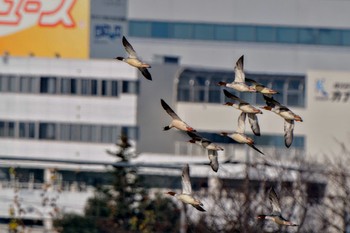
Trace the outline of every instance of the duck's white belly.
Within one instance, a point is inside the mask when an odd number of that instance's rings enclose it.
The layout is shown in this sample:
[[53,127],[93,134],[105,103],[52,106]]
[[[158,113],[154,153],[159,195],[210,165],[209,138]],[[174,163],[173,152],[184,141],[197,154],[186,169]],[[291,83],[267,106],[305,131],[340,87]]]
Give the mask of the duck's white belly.
[[184,122],[176,119],[172,121],[171,125],[176,128],[180,130],[187,131],[187,129],[188,125]]
[[181,194],[177,196],[178,199],[185,203],[190,204],[196,204],[196,200],[191,196],[186,194]]

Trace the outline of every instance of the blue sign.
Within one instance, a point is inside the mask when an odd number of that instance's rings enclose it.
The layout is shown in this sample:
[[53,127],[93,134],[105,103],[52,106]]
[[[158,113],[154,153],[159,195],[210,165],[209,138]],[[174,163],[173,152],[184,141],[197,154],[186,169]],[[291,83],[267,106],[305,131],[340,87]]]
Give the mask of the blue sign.
[[104,38],[113,40],[117,38],[120,38],[122,33],[121,32],[122,30],[120,25],[101,24],[97,24],[96,26],[95,24],[95,38],[98,39],[102,39]]

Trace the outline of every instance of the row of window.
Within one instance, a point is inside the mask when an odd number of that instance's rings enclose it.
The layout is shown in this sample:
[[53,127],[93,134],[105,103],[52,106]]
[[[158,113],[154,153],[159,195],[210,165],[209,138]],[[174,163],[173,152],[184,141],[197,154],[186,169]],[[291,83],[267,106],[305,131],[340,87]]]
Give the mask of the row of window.
[[138,81],[114,80],[100,80],[84,78],[51,77],[40,77],[0,74],[0,92],[10,92],[33,93],[52,94],[73,95],[94,96],[117,97],[121,93],[125,93],[138,94]]
[[138,136],[138,131],[137,127],[133,126],[100,125],[88,124],[56,123],[58,122],[28,122],[6,121],[0,121],[0,138],[19,138],[23,139],[46,140],[71,141],[82,142],[109,143],[115,143],[123,131],[130,139],[136,140]]
[[135,20],[129,22],[129,35],[135,37],[180,39],[201,40],[235,41],[250,42],[284,43],[293,44],[333,45],[340,46],[350,46],[350,30],[342,29],[320,28],[297,27],[285,26],[273,26],[234,24],[219,24],[179,22],[142,21]]
[[[233,81],[234,77],[234,72],[213,72],[189,70],[188,69],[183,71],[179,77],[177,89],[177,100],[187,102],[223,103],[230,100],[223,95],[223,88],[217,85],[220,81],[228,82],[229,83]],[[285,75],[251,74],[247,73],[246,77],[256,81],[279,92],[280,93],[273,96],[277,101],[288,106],[292,106],[305,107],[305,76],[289,75]],[[229,91],[248,102],[255,105],[261,105],[266,103],[260,93],[245,93],[234,91],[233,89],[229,89]]]

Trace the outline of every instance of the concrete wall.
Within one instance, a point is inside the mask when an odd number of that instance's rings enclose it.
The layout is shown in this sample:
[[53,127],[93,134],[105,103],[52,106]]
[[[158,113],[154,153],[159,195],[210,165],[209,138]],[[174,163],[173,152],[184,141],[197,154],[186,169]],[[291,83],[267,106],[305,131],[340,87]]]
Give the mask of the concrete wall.
[[179,70],[178,65],[162,64],[155,64],[149,70],[153,77],[153,81],[149,81],[142,77],[140,77],[140,92],[138,97],[137,110],[137,120],[139,128],[139,138],[137,152],[174,153],[174,138],[177,138],[178,132],[172,128],[172,130],[163,132],[163,127],[169,124],[171,120],[171,118],[164,110],[161,105],[160,100],[162,98],[172,107],[174,111],[177,111],[176,104],[176,98],[174,92],[175,85],[174,84],[174,78]]

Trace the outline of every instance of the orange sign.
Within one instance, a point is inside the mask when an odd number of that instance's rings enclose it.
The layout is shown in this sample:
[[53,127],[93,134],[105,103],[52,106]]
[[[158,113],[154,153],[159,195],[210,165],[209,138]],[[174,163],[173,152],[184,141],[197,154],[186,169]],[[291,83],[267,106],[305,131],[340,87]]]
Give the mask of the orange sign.
[[30,54],[41,57],[52,57],[58,54],[64,58],[88,58],[89,54],[89,11],[89,0],[0,0],[0,54],[7,52],[12,56],[26,56]]

